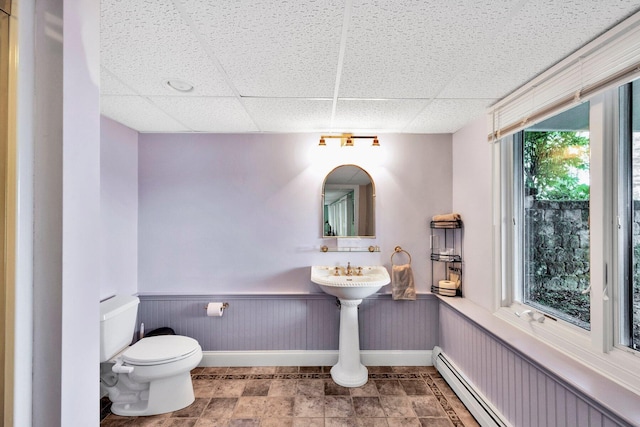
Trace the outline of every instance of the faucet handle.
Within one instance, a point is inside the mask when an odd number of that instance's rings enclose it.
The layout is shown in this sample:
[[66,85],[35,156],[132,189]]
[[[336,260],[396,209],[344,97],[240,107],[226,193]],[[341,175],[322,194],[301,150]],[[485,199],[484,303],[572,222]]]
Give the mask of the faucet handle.
[[358,276],[362,276],[363,275],[362,271],[362,267],[361,266],[357,268],[358,272],[357,273]]
[[334,270],[334,276],[338,276],[340,275],[339,268],[337,265]]

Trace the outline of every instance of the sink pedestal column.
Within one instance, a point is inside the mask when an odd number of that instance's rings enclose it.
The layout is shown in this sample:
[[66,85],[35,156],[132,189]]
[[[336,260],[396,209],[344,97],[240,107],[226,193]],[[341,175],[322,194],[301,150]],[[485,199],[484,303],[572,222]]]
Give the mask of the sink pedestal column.
[[365,384],[368,379],[368,370],[360,361],[359,333],[358,322],[358,306],[363,300],[359,299],[350,300],[340,299],[341,306],[340,319],[339,342],[339,356],[338,363],[332,367],[331,372],[332,379],[338,384],[345,387],[358,387]]

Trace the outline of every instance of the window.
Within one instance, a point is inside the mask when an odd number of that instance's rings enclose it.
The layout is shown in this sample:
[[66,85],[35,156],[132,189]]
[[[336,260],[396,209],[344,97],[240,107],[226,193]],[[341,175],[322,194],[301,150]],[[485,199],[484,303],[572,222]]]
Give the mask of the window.
[[[501,139],[495,148],[497,172],[494,176],[500,197],[494,205],[501,216],[500,239],[502,306],[497,315],[580,359],[640,393],[640,375],[634,376],[640,365],[640,79],[604,92],[577,106]],[[532,316],[522,316],[523,310],[530,310]]]
[[620,88],[620,159],[621,179],[620,186],[621,190],[619,198],[620,221],[622,233],[620,250],[621,254],[620,290],[619,325],[619,343],[635,350],[640,350],[640,79]]
[[[632,18],[588,44],[491,107],[489,141],[493,143],[494,275],[500,301],[496,315],[640,394],[640,77],[640,13]],[[540,159],[550,162],[542,170]]]
[[522,278],[516,299],[555,318],[559,318],[586,329],[590,329],[590,313],[589,290],[590,280],[589,257],[589,103],[585,103],[526,129],[518,136],[515,151],[516,173],[514,202],[521,205],[520,213],[514,220],[523,239],[517,244],[522,245]]

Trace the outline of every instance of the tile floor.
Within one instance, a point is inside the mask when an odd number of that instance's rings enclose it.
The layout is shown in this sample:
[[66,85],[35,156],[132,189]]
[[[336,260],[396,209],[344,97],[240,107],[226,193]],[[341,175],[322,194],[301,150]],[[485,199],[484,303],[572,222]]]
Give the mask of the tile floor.
[[189,427],[247,426],[307,427],[324,426],[330,427],[355,426],[389,427],[402,426],[464,427],[479,426],[475,420],[433,367],[369,367],[369,381],[363,386],[356,388],[346,388],[339,386],[332,381],[329,372],[330,367],[279,367],[217,368],[197,368],[192,371],[192,376],[196,400],[192,405],[176,412],[148,417],[121,417],[110,413],[102,421],[100,426]]

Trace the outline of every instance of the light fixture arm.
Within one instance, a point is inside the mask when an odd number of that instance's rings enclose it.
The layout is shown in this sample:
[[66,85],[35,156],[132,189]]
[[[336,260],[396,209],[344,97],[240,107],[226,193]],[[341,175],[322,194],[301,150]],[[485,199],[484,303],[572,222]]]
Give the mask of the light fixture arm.
[[319,146],[326,146],[325,139],[341,139],[341,146],[354,146],[353,139],[373,139],[373,146],[380,146],[379,141],[377,135],[354,135],[350,133],[344,133],[337,135],[321,135],[320,139]]

